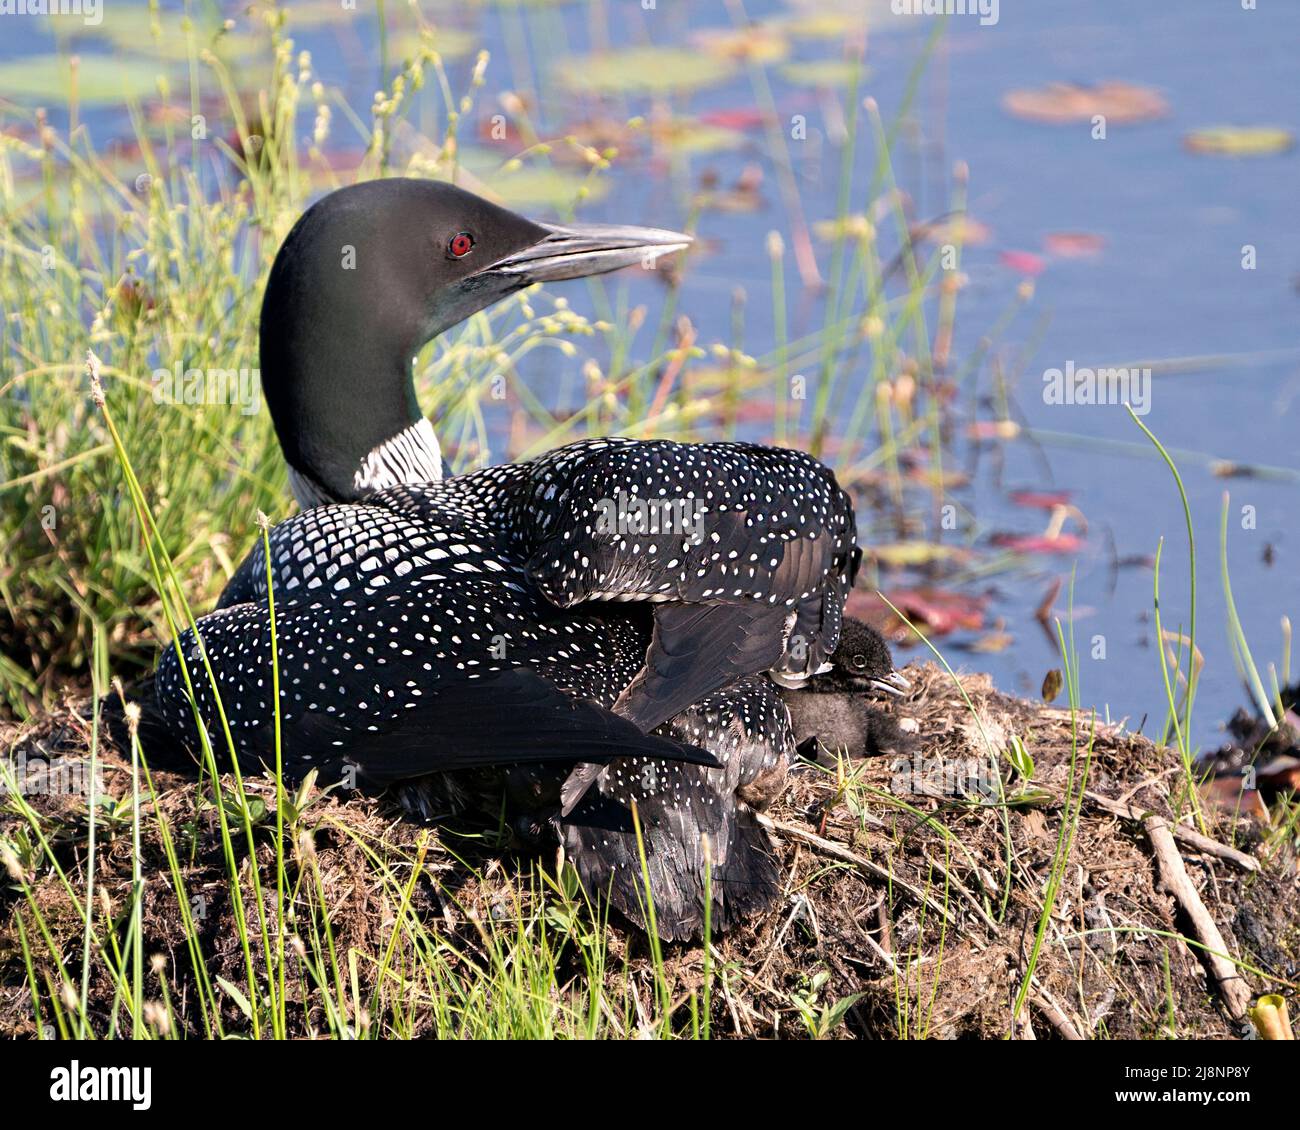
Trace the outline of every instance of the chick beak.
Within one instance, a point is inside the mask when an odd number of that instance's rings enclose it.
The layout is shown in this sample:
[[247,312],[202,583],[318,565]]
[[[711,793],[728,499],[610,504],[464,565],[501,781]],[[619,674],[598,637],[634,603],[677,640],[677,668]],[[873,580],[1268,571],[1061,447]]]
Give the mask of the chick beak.
[[896,671],[892,671],[881,679],[872,679],[870,685],[875,689],[894,696],[901,696],[911,689],[911,683]]

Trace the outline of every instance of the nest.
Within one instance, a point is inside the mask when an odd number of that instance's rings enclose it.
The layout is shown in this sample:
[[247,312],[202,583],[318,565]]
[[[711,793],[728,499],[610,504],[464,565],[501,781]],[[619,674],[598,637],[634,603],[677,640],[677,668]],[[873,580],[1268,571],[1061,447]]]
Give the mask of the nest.
[[[766,817],[783,866],[784,887],[771,910],[710,943],[660,946],[616,922],[603,929],[606,1035],[685,1029],[708,981],[713,1035],[890,1038],[1228,1038],[1247,1034],[1246,1008],[1257,993],[1292,993],[1300,976],[1300,884],[1291,848],[1252,822],[1209,810],[1195,817],[1178,754],[1112,724],[999,694],[983,676],[952,677],[932,665],[912,666],[909,697],[893,707],[920,735],[916,754],[801,768]],[[557,911],[556,860],[518,857],[496,846],[490,825],[460,816],[430,826],[414,822],[389,798],[340,798],[314,797],[288,861],[291,874],[317,876],[338,954],[354,953],[363,996],[386,948],[398,964],[412,960],[408,930],[394,941],[394,918],[405,914],[444,947],[467,978],[485,974],[504,933],[525,946],[542,920],[553,930],[592,930]],[[9,883],[0,896],[0,1033],[31,1034],[36,1023],[17,921],[37,907],[64,966],[62,974],[42,941],[32,951],[43,984],[79,977],[83,918],[52,867],[9,859]],[[184,880],[209,974],[237,985],[245,979],[216,810],[192,777],[156,771],[157,806],[173,830],[187,829]],[[178,1024],[202,1032],[191,998],[185,933],[152,805],[143,821],[145,954],[155,955],[145,994],[156,998],[166,977]],[[98,916],[118,930],[132,890],[130,826],[104,808],[96,873]],[[74,796],[27,796],[78,899],[84,900],[84,802]],[[0,736],[9,749],[84,752],[88,729],[74,710]],[[290,1035],[316,1035],[326,1028],[321,990],[291,956],[289,964]],[[275,890],[275,852],[265,824],[239,862],[242,889],[255,863],[265,897]],[[448,1035],[446,1013],[416,994],[402,1001],[404,1033]],[[591,991],[586,964],[562,953],[556,964],[555,1002]],[[98,1031],[120,1006],[112,978],[100,968],[91,979],[89,1013]],[[130,761],[105,748],[103,786],[113,798],[130,797]],[[0,812],[0,838],[24,837],[30,820],[11,811]],[[1009,776],[1002,751],[1016,747],[1018,738],[1034,763]],[[274,810],[274,786],[263,778],[245,783],[248,794]],[[241,1030],[240,1011],[230,1002],[227,1029]],[[384,1034],[384,1016],[354,1016]]]

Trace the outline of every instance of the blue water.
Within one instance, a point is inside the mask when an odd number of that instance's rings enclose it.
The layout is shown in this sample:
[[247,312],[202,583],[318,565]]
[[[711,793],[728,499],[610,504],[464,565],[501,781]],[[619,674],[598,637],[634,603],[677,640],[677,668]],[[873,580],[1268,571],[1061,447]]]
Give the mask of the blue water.
[[[1156,373],[1147,424],[1171,450],[1288,470],[1285,478],[1218,478],[1201,458],[1178,458],[1194,516],[1199,568],[1198,643],[1205,659],[1193,736],[1206,747],[1218,745],[1218,724],[1246,699],[1233,667],[1218,558],[1220,505],[1225,488],[1232,493],[1228,549],[1237,610],[1260,667],[1281,657],[1280,616],[1300,617],[1300,536],[1290,529],[1300,464],[1295,448],[1300,396],[1298,154],[1245,159],[1193,155],[1181,143],[1187,130],[1217,124],[1276,125],[1300,132],[1300,3],[1264,0],[1251,12],[1232,0],[1156,3],[1003,0],[995,27],[954,15],[925,72],[896,163],[917,220],[946,211],[954,161],[971,167],[969,213],[993,232],[989,245],[965,249],[954,357],[962,359],[1011,302],[1022,276],[999,259],[1003,251],[1043,252],[1047,232],[1086,232],[1105,239],[1095,258],[1047,260],[1030,304],[1001,339],[995,355],[1016,379],[1011,398],[1035,438],[1001,445],[1001,466],[983,451],[973,483],[953,495],[978,520],[976,547],[993,531],[1042,533],[1046,513],[1012,505],[1008,488],[1066,490],[1089,524],[1085,549],[1074,558],[1043,557],[965,586],[990,596],[989,618],[1001,618],[1015,642],[999,653],[961,654],[978,633],[941,640],[954,663],[991,671],[1001,688],[1032,693],[1059,659],[1032,614],[1054,578],[1073,579],[1083,699],[1151,731],[1164,715],[1152,616],[1152,572],[1142,563],[1114,569],[1111,561],[1150,557],[1163,535],[1162,612],[1166,629],[1186,628],[1190,595],[1183,513],[1173,480],[1122,407],[1044,404],[1041,379],[1046,368],[1205,359]],[[698,230],[717,249],[691,267],[679,300],[706,342],[728,339],[732,289],[743,284],[748,296],[746,347],[758,355],[772,347],[767,231],[790,232],[764,135],[755,129],[743,151],[692,158],[685,178],[627,159],[615,168],[608,197],[582,210],[585,217],[677,226],[685,220],[691,187],[706,168],[730,186],[748,165],[763,169],[762,207],[754,213],[705,212]],[[618,43],[681,44],[693,29],[730,26],[736,7],[711,0],[660,0],[650,12],[632,0],[534,10],[432,7],[430,15],[476,31],[494,56],[476,114],[489,113],[518,63],[518,44],[565,41],[574,53],[587,50],[595,33]],[[1089,84],[1112,78],[1161,91],[1171,111],[1158,121],[1108,127],[1106,140],[1093,140],[1088,123],[1045,125],[1014,119],[999,106],[1008,90],[1062,81]],[[373,10],[362,0],[349,22],[299,36],[321,74],[363,111],[378,80]],[[891,121],[932,23],[923,17],[871,36],[865,87]],[[835,215],[839,150],[828,142],[817,177],[799,150],[801,199],[810,222]],[[787,83],[771,69],[779,115],[802,113],[819,134],[834,128],[825,111],[832,96]],[[754,91],[743,69],[728,84],[700,91],[686,103],[693,112],[751,109]],[[45,24],[9,16],[0,32],[0,61],[53,46]],[[823,309],[816,295],[801,295],[792,255],[786,256],[793,336],[820,326]],[[109,106],[82,115],[100,141],[130,131],[126,110]],[[657,317],[665,292],[632,272],[619,283]],[[854,210],[862,210],[876,155],[863,143],[856,162]],[[559,129],[573,110],[567,100],[548,98],[536,111],[544,128]],[[528,49],[529,64],[543,76],[566,61],[550,47]],[[530,374],[543,397],[561,387],[548,352],[549,371]],[[748,3],[754,20],[788,12],[779,2]],[[826,57],[826,44],[798,42],[793,58]],[[591,312],[588,293],[576,286],[566,292],[576,307]],[[462,59],[449,67],[458,91],[470,64]],[[1240,267],[1245,244],[1256,247],[1256,270]],[[889,536],[864,513],[865,537]],[[966,466],[969,455],[959,438],[952,464]],[[988,363],[977,376],[981,393],[991,389]],[[1243,528],[1242,506],[1254,507],[1254,529]],[[106,22],[127,6],[104,0]],[[885,585],[911,585],[915,578],[885,575]],[[819,264],[827,270],[829,247],[818,243]]]

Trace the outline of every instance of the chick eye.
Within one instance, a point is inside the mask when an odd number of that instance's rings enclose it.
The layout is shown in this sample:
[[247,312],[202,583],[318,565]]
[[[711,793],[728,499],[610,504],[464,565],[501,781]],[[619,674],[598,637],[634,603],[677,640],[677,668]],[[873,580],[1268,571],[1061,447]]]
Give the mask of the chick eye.
[[855,668],[865,668],[866,664],[866,657],[862,654],[858,654],[853,657],[852,663]]
[[448,245],[448,252],[451,257],[459,259],[469,254],[474,245],[474,237],[468,232],[460,232],[452,237]]

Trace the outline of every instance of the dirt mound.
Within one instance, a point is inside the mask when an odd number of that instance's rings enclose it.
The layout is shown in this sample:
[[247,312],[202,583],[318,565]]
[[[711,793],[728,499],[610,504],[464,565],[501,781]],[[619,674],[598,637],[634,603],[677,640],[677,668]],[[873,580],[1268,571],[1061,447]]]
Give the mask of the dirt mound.
[[[618,925],[601,930],[554,860],[519,859],[501,847],[495,822],[462,816],[417,825],[391,800],[301,794],[291,799],[285,877],[293,913],[286,965],[288,1035],[308,1035],[366,1026],[375,1034],[600,1034],[699,1031],[704,1011],[715,1035],[1036,1038],[1238,1037],[1249,1031],[1244,1006],[1258,992],[1293,994],[1300,977],[1300,884],[1288,836],[1208,810],[1198,830],[1178,755],[1112,725],[998,694],[982,676],[954,679],[933,666],[913,666],[911,695],[893,708],[919,726],[917,754],[801,769],[768,817],[784,868],[785,888],[772,911],[711,944],[661,947]],[[216,807],[210,785],[161,771],[143,808],[145,1011],[156,1027],[248,1031],[247,969],[265,978],[266,948],[241,945],[220,819],[231,821],[248,934],[256,934],[257,909],[242,818],[252,827],[263,904],[273,924],[276,877],[274,786],[266,779],[246,782],[248,805]],[[4,799],[0,827],[8,874],[0,901],[0,1032],[26,1035],[53,1021],[62,1001],[79,992],[86,902],[86,806],[80,796],[36,792]],[[122,965],[110,959],[125,946],[132,885],[131,771],[129,757],[104,749],[92,910],[94,947],[86,1016],[97,1032],[126,1029]],[[0,738],[30,773],[38,757],[84,755],[88,727],[70,710]],[[1033,759],[1012,773],[1002,752],[1019,746]],[[548,985],[519,987],[538,962],[544,962]],[[200,1009],[206,990],[220,1015],[215,1021]],[[506,1009],[526,1000],[527,1017]]]

